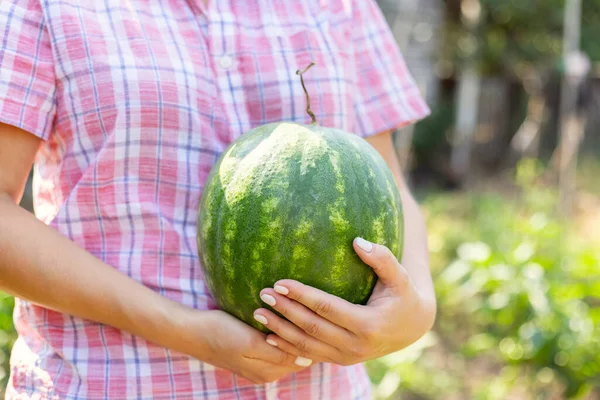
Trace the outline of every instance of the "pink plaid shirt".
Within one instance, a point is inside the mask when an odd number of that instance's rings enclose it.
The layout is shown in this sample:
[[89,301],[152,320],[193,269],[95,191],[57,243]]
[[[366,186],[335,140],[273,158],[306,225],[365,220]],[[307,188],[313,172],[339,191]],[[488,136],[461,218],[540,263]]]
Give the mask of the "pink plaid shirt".
[[[429,113],[374,0],[289,1],[211,0],[207,7],[202,0],[1,0],[0,5],[0,121],[19,127],[44,139],[35,162],[34,203],[37,217],[106,263],[169,298],[199,310],[216,307],[204,283],[195,244],[197,208],[204,182],[219,153],[233,140],[256,125],[281,120],[307,122],[304,94],[295,71],[315,60],[316,64],[305,77],[318,122],[367,136],[416,121]],[[66,315],[18,299],[14,314],[19,337],[12,354],[7,399],[369,399],[371,386],[363,365],[347,367],[322,363],[268,385],[255,385],[233,374],[104,325]]]

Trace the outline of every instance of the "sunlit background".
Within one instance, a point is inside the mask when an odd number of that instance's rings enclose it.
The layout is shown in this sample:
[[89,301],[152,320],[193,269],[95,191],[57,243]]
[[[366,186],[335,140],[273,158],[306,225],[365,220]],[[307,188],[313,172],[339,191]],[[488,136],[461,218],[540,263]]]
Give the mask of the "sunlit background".
[[[427,120],[396,133],[396,146],[409,180],[427,216],[432,269],[438,296],[439,312],[434,330],[410,348],[367,364],[378,399],[600,399],[600,134],[600,0],[382,0],[378,1],[414,75],[434,112]],[[12,325],[12,298],[0,295],[0,399],[6,380],[8,359],[14,336]],[[31,195],[28,191],[21,205],[31,210]]]

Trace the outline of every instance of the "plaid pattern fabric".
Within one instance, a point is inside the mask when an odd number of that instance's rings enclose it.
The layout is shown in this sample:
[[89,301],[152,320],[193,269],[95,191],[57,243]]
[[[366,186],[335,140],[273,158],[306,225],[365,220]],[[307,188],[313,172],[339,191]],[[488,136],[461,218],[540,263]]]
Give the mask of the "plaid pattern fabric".
[[[36,160],[34,186],[36,216],[100,259],[169,298],[200,310],[217,307],[204,284],[195,245],[197,207],[205,179],[217,156],[239,135],[257,125],[280,120],[309,122],[303,92],[295,70],[316,61],[305,79],[318,122],[367,136],[416,121],[429,112],[411,78],[388,27],[373,0],[290,1],[210,0],[207,7],[202,0],[175,1],[145,0],[1,0],[0,9],[0,121],[19,127],[44,139]],[[19,300],[14,313],[19,337],[12,355],[7,399],[369,399],[370,383],[362,365],[346,367],[321,363],[269,385],[255,385],[228,372],[157,346],[113,328],[65,315]]]

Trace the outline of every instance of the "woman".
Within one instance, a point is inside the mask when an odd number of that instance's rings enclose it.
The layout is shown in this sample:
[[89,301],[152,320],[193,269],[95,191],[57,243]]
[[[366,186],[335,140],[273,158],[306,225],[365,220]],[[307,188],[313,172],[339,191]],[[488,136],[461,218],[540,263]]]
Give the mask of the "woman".
[[[435,302],[428,267],[425,227],[418,207],[404,184],[391,144],[390,131],[424,117],[429,112],[407,70],[379,9],[372,0],[245,1],[59,0],[7,0],[0,2],[0,172],[0,289],[17,297],[14,320],[19,336],[12,353],[7,399],[277,399],[369,399],[370,385],[361,362],[408,346],[430,329],[435,313]],[[204,183],[216,157],[230,142],[254,126],[280,120],[307,122],[303,93],[294,71],[316,61],[307,83],[312,94],[311,106],[321,124],[361,134],[380,152],[394,172],[402,195],[406,217],[404,258],[398,261],[383,247],[357,238],[354,249],[381,277],[368,306],[356,306],[288,279],[262,291],[263,299],[295,323],[289,323],[263,308],[254,315],[276,333],[266,336],[218,309],[205,286],[195,248],[197,207]],[[18,207],[30,167],[35,160],[34,201],[37,219]]]

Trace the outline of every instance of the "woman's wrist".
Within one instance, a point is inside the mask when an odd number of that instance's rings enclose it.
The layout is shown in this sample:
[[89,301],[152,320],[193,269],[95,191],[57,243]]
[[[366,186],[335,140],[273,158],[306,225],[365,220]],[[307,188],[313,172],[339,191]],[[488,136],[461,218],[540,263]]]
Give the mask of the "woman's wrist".
[[209,360],[211,356],[211,346],[209,341],[211,332],[215,332],[215,321],[214,314],[218,311],[204,310],[197,310],[163,297],[148,309],[138,314],[139,318],[134,324],[139,335],[152,342],[163,347],[195,357],[203,361]]

